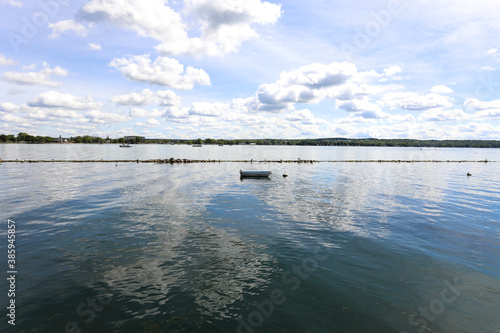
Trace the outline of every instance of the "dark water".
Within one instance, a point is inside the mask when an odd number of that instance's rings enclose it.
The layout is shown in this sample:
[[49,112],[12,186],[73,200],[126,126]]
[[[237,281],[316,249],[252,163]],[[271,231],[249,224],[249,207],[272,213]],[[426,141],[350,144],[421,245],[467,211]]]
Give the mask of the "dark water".
[[[5,309],[0,331],[26,332],[484,332],[500,333],[500,163],[415,163],[217,164],[163,165],[145,164],[0,164],[1,242],[2,263],[7,268],[7,219],[16,221],[16,327],[8,325]],[[121,150],[115,146],[83,145],[0,145],[0,158],[81,158],[214,158],[415,159],[478,159],[499,160],[497,150],[451,149],[428,150],[391,148],[212,147],[140,146]],[[239,179],[238,169],[272,169],[271,180]],[[2,309],[7,308],[9,286],[4,278],[0,300]],[[289,178],[280,177],[286,170]]]

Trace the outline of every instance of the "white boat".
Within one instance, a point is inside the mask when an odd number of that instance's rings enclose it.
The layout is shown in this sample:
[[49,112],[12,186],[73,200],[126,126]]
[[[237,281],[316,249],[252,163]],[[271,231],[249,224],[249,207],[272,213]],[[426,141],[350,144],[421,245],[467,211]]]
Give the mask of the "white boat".
[[240,170],[240,177],[268,177],[273,173],[270,171],[244,171]]
[[202,144],[193,144],[192,147],[202,147]]
[[122,144],[118,147],[124,148],[128,148],[132,147],[130,144],[126,143],[127,144]]

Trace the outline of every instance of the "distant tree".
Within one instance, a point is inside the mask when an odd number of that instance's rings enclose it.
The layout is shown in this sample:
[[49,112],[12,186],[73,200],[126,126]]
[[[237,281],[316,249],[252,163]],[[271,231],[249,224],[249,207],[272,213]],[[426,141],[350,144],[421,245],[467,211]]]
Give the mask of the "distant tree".
[[27,137],[29,136],[27,133],[21,132],[19,133],[18,133],[17,137],[17,141],[27,141]]

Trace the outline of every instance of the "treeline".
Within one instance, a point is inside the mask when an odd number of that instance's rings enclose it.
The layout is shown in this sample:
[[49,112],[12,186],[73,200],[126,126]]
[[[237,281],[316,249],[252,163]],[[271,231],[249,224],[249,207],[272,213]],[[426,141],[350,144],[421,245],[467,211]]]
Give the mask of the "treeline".
[[32,143],[49,143],[53,142],[53,138],[52,137],[44,136],[33,136],[26,133],[19,133],[17,136],[13,135],[0,134],[0,142],[7,143],[23,142]]
[[[8,135],[4,134],[0,134],[0,143],[39,143],[37,144],[45,143],[60,143],[61,140],[66,143],[100,143],[98,144],[107,143],[123,143],[125,142],[124,138],[115,139],[111,139],[108,137],[104,139],[100,137],[92,136],[79,136],[67,138],[55,138],[47,136],[33,136],[26,133],[20,132],[17,136],[10,134]],[[138,140],[131,140],[128,142],[135,143],[139,143],[140,139]]]
[[144,139],[138,136],[127,140],[123,138],[114,139],[91,136],[79,136],[62,139],[45,136],[33,136],[26,133],[19,133],[17,136],[13,135],[0,134],[0,142],[5,143],[58,143],[62,140],[69,143],[92,143],[96,144],[113,143],[150,144],[185,144],[190,145],[194,144],[215,145],[247,145],[251,144],[260,145],[280,145],[303,146],[373,146],[396,147],[453,147],[476,148],[500,148],[500,141],[494,140],[427,140],[405,139],[378,139],[374,138],[362,139],[334,138],[306,139],[214,139],[210,138],[202,139]]
[[376,138],[362,139],[334,138],[310,139],[237,139],[233,140],[219,139],[209,139],[185,140],[160,140],[148,139],[145,143],[165,143],[194,144],[212,144],[235,145],[255,144],[256,145],[280,145],[303,146],[359,146],[400,147],[452,147],[475,148],[500,148],[500,141],[494,140],[427,140],[405,139],[374,139]]

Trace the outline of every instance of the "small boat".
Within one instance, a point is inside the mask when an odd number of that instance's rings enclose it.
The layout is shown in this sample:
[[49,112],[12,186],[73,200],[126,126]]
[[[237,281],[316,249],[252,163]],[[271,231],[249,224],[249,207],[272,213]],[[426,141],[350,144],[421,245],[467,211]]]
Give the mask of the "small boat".
[[273,173],[270,171],[244,171],[240,170],[240,177],[268,177]]
[[126,143],[127,144],[122,144],[118,147],[124,148],[128,148],[132,147],[130,144]]
[[202,147],[202,144],[193,144],[192,147]]

